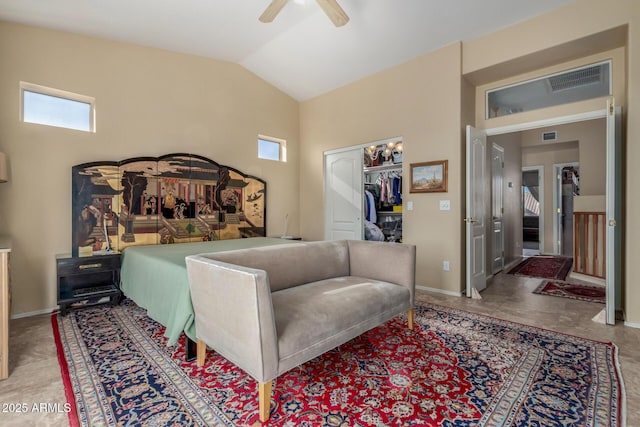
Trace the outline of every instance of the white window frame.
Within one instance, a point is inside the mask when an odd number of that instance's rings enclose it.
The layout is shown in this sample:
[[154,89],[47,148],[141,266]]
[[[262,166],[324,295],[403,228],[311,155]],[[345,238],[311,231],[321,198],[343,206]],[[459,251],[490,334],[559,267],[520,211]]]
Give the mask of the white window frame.
[[[20,83],[20,121],[24,123],[28,123],[56,127],[66,129],[77,130],[85,132],[96,133],[96,119],[95,98],[88,96],[62,90],[22,81]],[[47,96],[60,98],[90,105],[89,122],[89,130],[79,129],[36,122],[25,122],[24,117],[24,91],[40,94]]]
[[[490,120],[498,117],[490,117],[489,96],[491,93],[510,88],[541,80],[571,72],[577,71],[595,66],[608,64],[609,68],[609,96],[613,95],[613,62],[610,58],[606,60],[600,61],[583,65],[544,75],[537,77],[490,89],[485,91],[485,120]],[[547,108],[559,105],[567,105],[565,104],[558,104],[553,106],[541,107],[543,108]],[[531,112],[536,110],[527,110]],[[501,118],[505,116],[497,116]]]
[[263,160],[267,160],[284,162],[288,161],[287,160],[286,152],[287,154],[286,145],[286,140],[274,137],[259,134],[257,142],[258,144],[258,149],[259,151],[259,145],[261,140],[264,141],[275,143],[279,145],[279,158],[278,160],[261,157],[260,156],[258,151],[258,158]]

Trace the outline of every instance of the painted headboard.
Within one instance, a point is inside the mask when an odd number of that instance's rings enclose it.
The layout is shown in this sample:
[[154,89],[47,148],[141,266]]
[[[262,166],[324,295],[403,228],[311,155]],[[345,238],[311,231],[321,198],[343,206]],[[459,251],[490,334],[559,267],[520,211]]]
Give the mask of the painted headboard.
[[117,161],[94,162],[77,165],[72,168],[72,253],[103,253],[110,250],[119,251],[131,245],[165,244],[213,240],[221,240],[260,236],[266,236],[266,182],[198,155],[177,153],[156,157],[140,157]]

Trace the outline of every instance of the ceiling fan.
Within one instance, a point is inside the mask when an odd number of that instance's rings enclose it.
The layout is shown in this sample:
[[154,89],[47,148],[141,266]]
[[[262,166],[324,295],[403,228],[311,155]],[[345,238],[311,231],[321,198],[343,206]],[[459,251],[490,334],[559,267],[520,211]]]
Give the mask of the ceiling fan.
[[[349,18],[337,2],[336,0],[316,0],[318,4],[336,27],[344,26],[349,20]],[[289,0],[272,0],[270,4],[259,18],[260,21],[266,23],[272,22],[288,1]]]

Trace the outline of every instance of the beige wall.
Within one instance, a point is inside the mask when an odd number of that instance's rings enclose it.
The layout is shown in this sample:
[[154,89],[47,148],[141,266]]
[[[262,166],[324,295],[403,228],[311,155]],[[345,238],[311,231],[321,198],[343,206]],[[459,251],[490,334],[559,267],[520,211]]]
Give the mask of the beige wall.
[[[102,160],[119,160],[136,156],[156,156],[174,152],[199,154],[267,180],[267,230],[270,235],[282,235],[284,213],[289,213],[291,234],[298,233],[298,103],[239,66],[225,62],[7,23],[0,23],[0,55],[2,66],[0,85],[0,150],[7,154],[11,173],[10,182],[0,185],[0,234],[9,234],[13,240],[12,265],[13,313],[18,314],[42,310],[56,306],[56,289],[55,254],[69,252],[71,241],[71,167],[79,163]],[[19,122],[19,84],[20,80],[96,97],[97,130],[95,134]],[[265,134],[286,139],[288,143],[288,163],[281,163],[257,159],[257,134]]]
[[[461,44],[453,44],[437,51],[382,72],[301,104],[300,112],[301,166],[300,182],[301,232],[305,239],[323,239],[323,151],[351,146],[395,136],[402,136],[404,149],[403,158],[403,202],[404,208],[403,241],[417,245],[417,284],[459,294],[462,287],[461,249],[462,231],[461,181],[463,162],[461,139],[461,82],[460,78],[461,56]],[[408,190],[409,163],[448,159],[448,193],[410,194]],[[451,211],[439,211],[439,200],[451,200]],[[451,270],[445,273],[441,267],[444,260],[450,261]],[[414,211],[408,211],[405,204],[409,201],[413,201]]]
[[[551,149],[559,143],[577,141],[579,146],[580,188],[580,195],[605,195],[606,179],[606,119],[596,119],[558,126],[541,128],[522,132],[522,147],[529,147],[546,145]],[[542,132],[558,131],[557,141],[549,142],[540,140]],[[553,174],[553,169],[548,172]]]
[[[604,2],[597,0],[577,0],[562,8],[463,44],[463,73],[470,76],[479,85],[504,78],[504,70],[517,69],[523,73],[550,65],[550,58],[559,63],[595,53],[583,41],[588,38],[595,48],[604,46],[608,49],[615,48],[607,41],[602,42],[594,36],[625,25],[628,31],[623,41],[627,43],[626,56],[626,92],[615,96],[622,101],[626,136],[625,153],[625,185],[626,191],[623,210],[626,220],[623,225],[624,243],[623,269],[624,305],[628,323],[640,326],[640,284],[633,274],[633,260],[640,258],[640,224],[630,220],[640,209],[640,200],[634,193],[640,184],[640,171],[635,165],[640,157],[640,144],[635,143],[640,137],[640,121],[632,119],[637,113],[640,96],[640,72],[640,3],[636,0],[615,0]],[[548,109],[547,113],[537,119],[562,115],[564,109]],[[595,109],[593,105],[580,105],[586,111],[601,108],[599,103]],[[532,120],[523,113],[517,120],[527,121]]]

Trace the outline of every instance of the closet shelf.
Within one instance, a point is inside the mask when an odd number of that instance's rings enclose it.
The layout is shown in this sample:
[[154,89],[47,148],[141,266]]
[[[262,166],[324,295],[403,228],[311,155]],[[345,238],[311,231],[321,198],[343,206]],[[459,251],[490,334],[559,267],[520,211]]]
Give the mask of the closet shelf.
[[402,169],[402,165],[400,164],[389,164],[391,165],[373,166],[369,167],[365,167],[363,170],[365,173],[370,172],[386,171],[393,170],[397,170],[401,171]]

